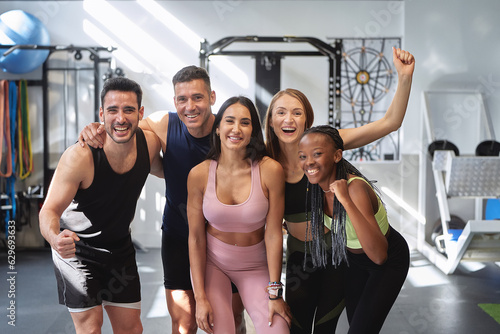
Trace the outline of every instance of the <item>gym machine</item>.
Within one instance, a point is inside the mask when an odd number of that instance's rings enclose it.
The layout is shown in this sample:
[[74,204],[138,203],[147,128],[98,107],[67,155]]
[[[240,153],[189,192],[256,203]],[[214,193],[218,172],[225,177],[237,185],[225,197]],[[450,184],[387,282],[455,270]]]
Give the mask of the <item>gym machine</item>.
[[[417,235],[418,250],[446,274],[453,274],[461,261],[492,262],[500,261],[500,216],[486,215],[485,211],[499,204],[500,190],[500,144],[496,141],[491,119],[485,107],[482,94],[476,91],[424,91],[422,95],[424,143],[428,144],[428,150],[422,152],[420,174],[420,203],[424,203],[423,210],[426,214],[426,200],[432,203],[430,190],[433,185],[428,180],[432,177],[435,189],[440,218],[439,223],[433,228],[440,231],[440,235],[433,235],[431,242],[428,241],[429,231],[425,223],[419,224]],[[449,201],[460,201],[454,210],[464,209],[461,214],[474,213],[466,223],[459,224],[458,215],[452,215]],[[466,203],[461,201],[473,201],[472,209],[468,208]]]

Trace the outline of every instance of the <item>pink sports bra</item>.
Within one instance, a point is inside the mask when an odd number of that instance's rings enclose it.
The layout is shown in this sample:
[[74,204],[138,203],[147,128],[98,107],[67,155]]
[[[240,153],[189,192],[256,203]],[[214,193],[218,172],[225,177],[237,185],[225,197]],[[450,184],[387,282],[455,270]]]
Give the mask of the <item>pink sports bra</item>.
[[221,203],[218,199],[216,193],[216,170],[218,162],[211,159],[209,170],[207,185],[203,201],[203,213],[208,223],[218,230],[224,232],[241,232],[246,233],[254,231],[265,226],[267,213],[268,213],[269,203],[262,189],[260,177],[260,170],[258,162],[254,162],[251,167],[251,188],[249,196],[243,203],[232,205]]

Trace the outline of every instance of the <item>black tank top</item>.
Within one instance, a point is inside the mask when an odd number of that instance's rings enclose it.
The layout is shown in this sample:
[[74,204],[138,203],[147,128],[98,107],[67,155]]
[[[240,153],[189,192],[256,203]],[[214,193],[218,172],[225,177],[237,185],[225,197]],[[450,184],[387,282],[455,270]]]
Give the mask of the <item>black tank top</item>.
[[73,202],[66,210],[61,219],[61,229],[67,228],[78,234],[81,239],[95,246],[101,246],[111,250],[130,237],[130,224],[134,218],[137,201],[150,170],[150,163],[147,143],[143,132],[139,127],[136,134],[137,159],[133,167],[127,173],[119,174],[113,171],[108,161],[103,149],[95,149],[91,147],[94,161],[94,178],[91,185],[86,189],[78,189]]
[[310,199],[308,202],[308,208],[306,208],[306,200],[308,180],[305,174],[300,181],[296,183],[285,183],[285,205],[284,216],[285,220],[289,223],[294,223],[303,222],[307,220],[307,212],[310,212]]

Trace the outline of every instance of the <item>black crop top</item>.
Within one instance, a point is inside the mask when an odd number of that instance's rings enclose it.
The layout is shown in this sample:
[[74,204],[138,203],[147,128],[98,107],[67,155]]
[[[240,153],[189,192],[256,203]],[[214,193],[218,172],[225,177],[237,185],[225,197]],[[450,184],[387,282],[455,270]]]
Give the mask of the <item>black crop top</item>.
[[310,211],[310,201],[308,201],[308,210],[306,211],[306,202],[307,188],[308,180],[305,174],[300,181],[296,183],[285,183],[285,208],[284,219],[289,223],[297,223],[306,221],[306,212]]

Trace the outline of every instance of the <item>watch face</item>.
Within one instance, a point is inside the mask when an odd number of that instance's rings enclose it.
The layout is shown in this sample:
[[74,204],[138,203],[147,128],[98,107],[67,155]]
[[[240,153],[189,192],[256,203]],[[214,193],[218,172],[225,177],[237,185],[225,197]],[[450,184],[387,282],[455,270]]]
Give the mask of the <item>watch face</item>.
[[[283,289],[282,285],[283,284],[275,286],[277,285],[271,286],[273,285],[268,286],[267,290],[269,294],[269,298],[272,299],[272,300],[281,298],[283,294]],[[279,288],[277,287],[279,286]]]

